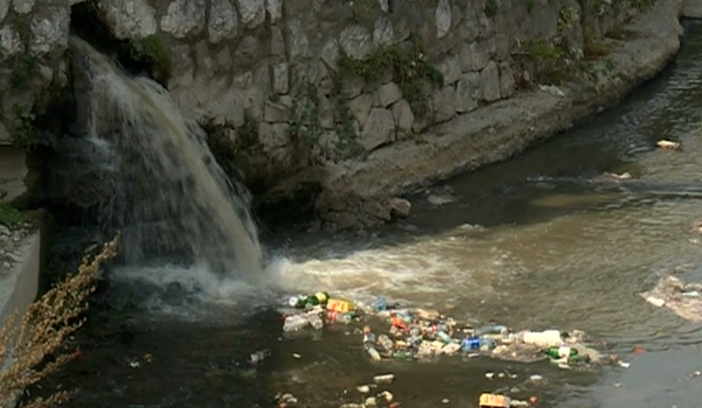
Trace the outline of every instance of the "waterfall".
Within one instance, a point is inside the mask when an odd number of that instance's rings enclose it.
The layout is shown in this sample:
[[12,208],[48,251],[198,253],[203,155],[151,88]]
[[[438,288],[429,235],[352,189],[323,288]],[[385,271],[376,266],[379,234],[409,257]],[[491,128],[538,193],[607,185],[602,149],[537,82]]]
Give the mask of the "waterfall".
[[124,72],[110,59],[79,38],[71,37],[70,43],[74,56],[75,91],[78,107],[78,123],[91,147],[91,161],[110,175],[104,182],[110,184],[109,188],[100,187],[103,196],[98,216],[102,224],[112,230],[120,229],[127,264],[137,265],[159,258],[208,264],[210,269],[248,279],[257,277],[263,269],[262,253],[255,224],[249,211],[250,197],[246,188],[229,179],[214,158],[206,143],[206,134],[193,119],[181,112],[165,89],[157,83],[145,77],[132,77]]

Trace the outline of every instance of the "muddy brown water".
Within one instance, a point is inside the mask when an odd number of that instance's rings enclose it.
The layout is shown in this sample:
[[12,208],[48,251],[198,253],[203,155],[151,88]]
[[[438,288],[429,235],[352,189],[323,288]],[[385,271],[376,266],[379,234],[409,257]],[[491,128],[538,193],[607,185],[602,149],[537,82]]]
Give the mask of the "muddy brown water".
[[[504,163],[456,178],[412,197],[413,211],[408,220],[357,236],[315,234],[291,235],[269,245],[276,260],[268,272],[274,288],[263,290],[238,283],[215,281],[201,269],[147,268],[118,271],[115,293],[145,308],[135,316],[133,337],[83,345],[84,356],[56,380],[63,387],[79,387],[81,392],[69,407],[273,407],[276,392],[294,393],[302,407],[336,407],[345,402],[361,402],[355,387],[369,382],[374,374],[393,372],[397,380],[386,387],[404,407],[476,407],[480,392],[501,391],[519,399],[537,395],[539,407],[699,407],[702,363],[702,326],[686,322],[668,310],[647,305],[637,294],[653,287],[661,276],[677,269],[684,281],[702,280],[702,238],[690,229],[702,214],[702,23],[688,22],[684,46],[676,63],[655,81],[638,90],[617,107],[589,120],[586,124]],[[265,306],[291,293],[324,290],[366,301],[379,294],[405,303],[439,308],[457,319],[493,320],[518,328],[580,328],[602,343],[598,348],[631,363],[630,367],[606,366],[593,372],[566,371],[545,363],[517,364],[484,359],[465,361],[458,356],[430,362],[372,363],[361,351],[360,336],[343,327],[284,338],[279,315]],[[683,142],[684,149],[678,152],[654,150],[655,141],[664,138]],[[271,356],[255,367],[246,362],[250,351],[269,348]],[[133,369],[128,362],[149,352],[154,361]],[[487,379],[485,373],[506,371],[517,376]],[[629,172],[633,178],[621,181],[604,174]],[[527,381],[533,373],[543,376],[541,384]],[[631,353],[636,345],[646,350],[641,354]]]

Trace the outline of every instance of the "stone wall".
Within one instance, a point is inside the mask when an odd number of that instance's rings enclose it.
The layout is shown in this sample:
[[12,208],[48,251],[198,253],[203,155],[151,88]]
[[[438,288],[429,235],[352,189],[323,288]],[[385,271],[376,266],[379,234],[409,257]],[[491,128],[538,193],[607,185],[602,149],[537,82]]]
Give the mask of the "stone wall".
[[[597,63],[607,62],[611,47],[628,39],[623,24],[653,5],[655,0],[273,0],[59,0],[0,0],[0,49],[3,55],[0,79],[0,143],[28,144],[34,135],[31,121],[46,110],[47,102],[68,83],[66,50],[72,6],[78,3],[89,8],[97,20],[73,23],[93,26],[99,20],[113,38],[128,44],[130,58],[147,61],[151,75],[161,80],[184,110],[192,112],[209,132],[217,158],[231,172],[235,169],[257,196],[290,196],[303,181],[322,186],[323,201],[314,203],[319,211],[336,210],[329,197],[340,198],[344,189],[329,185],[345,170],[369,165],[398,146],[427,144],[442,125],[465,122],[495,104],[514,99],[537,84],[559,84],[585,80],[595,93],[599,92]],[[361,197],[382,194],[369,180],[366,192],[359,184],[350,194]],[[372,205],[373,218],[388,218],[389,207]],[[415,177],[391,189],[393,193],[421,178]],[[432,168],[426,168],[425,179],[433,179]],[[605,64],[605,70],[616,71],[615,67]],[[406,169],[416,175],[421,169]]]
[[65,56],[67,48],[70,16],[70,6],[76,1],[72,0],[0,0],[0,145],[15,144],[21,146],[26,146],[34,142],[33,120],[36,115],[43,113],[51,99],[68,84],[68,66]]
[[121,39],[150,38],[171,50],[172,62],[168,88],[183,107],[191,110],[222,139],[231,143],[238,165],[249,185],[269,187],[278,179],[307,167],[360,156],[397,141],[415,137],[430,127],[512,95],[532,79],[551,81],[564,72],[550,72],[551,78],[542,78],[539,72],[553,68],[535,65],[534,58],[557,59],[565,64],[581,59],[589,46],[599,46],[606,32],[638,12],[647,2],[643,0],[619,1],[591,0],[579,2],[575,0],[352,0],[265,0],[177,0],[170,2],[143,0],[99,0],[98,12],[114,36]]

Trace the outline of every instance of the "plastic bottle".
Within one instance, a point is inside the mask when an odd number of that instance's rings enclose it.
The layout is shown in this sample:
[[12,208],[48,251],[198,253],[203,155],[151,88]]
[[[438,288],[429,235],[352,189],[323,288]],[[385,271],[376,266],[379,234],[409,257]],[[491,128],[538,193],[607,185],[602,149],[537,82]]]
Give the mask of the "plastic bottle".
[[378,337],[377,342],[378,346],[382,349],[386,351],[391,352],[394,348],[394,343],[387,335],[383,334]]
[[366,350],[370,357],[375,361],[380,361],[382,358],[377,350],[369,343],[366,347]]
[[413,360],[414,358],[413,354],[411,352],[407,351],[396,351],[396,352],[392,354],[393,359],[398,360]]
[[350,313],[328,312],[327,315],[328,318],[331,322],[341,324],[349,324],[353,321],[354,315]]
[[379,297],[375,300],[374,307],[376,311],[383,311],[387,310],[387,305],[388,307],[387,300],[383,297]]
[[330,311],[340,312],[341,313],[345,313],[353,311],[356,309],[356,305],[351,301],[335,298],[330,298],[326,303],[326,309]]
[[561,344],[563,340],[561,334],[558,330],[546,330],[541,332],[534,332],[528,331],[521,333],[519,337],[520,337],[523,342],[529,344],[533,344],[542,347],[554,347]]
[[489,351],[495,348],[496,346],[494,339],[488,336],[484,336],[480,338],[479,339],[479,347],[480,351],[485,352]]
[[296,331],[305,327],[309,324],[308,320],[305,316],[299,315],[293,315],[287,317],[284,322],[283,329],[286,332]]
[[491,325],[487,326],[481,327],[475,330],[474,335],[480,337],[486,335],[503,335],[508,332],[508,328],[503,325]]
[[578,355],[577,349],[565,346],[559,347],[551,347],[544,351],[548,356],[554,359],[560,359],[564,357],[570,358]]
[[480,340],[478,337],[472,336],[468,336],[464,338],[464,339],[461,343],[461,349],[465,352],[467,352],[477,350],[480,348]]
[[[294,307],[302,309],[312,307],[319,305],[326,304],[329,299],[329,294],[326,292],[318,292],[313,295],[307,296],[299,296],[296,304],[293,305]],[[291,298],[290,303],[292,306],[293,298]]]
[[442,331],[438,331],[437,334],[438,339],[445,343],[450,343],[452,340],[451,336],[449,336],[446,332]]
[[322,329],[323,325],[323,321],[319,315],[315,313],[310,313],[306,315],[306,317],[309,323],[314,329],[318,330]]

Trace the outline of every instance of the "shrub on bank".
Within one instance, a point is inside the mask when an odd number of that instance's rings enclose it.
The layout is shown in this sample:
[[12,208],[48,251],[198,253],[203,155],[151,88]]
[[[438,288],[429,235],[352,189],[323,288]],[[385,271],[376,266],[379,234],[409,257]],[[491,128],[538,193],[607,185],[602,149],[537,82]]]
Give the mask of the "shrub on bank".
[[[76,273],[49,290],[28,307],[20,322],[18,310],[12,313],[5,322],[0,333],[0,406],[12,406],[25,389],[59,370],[63,366],[78,356],[79,352],[68,347],[65,341],[84,324],[83,313],[88,309],[88,298],[95,289],[95,284],[101,265],[115,256],[119,239],[119,235],[103,247],[102,251],[91,260],[86,256]],[[60,404],[68,400],[73,392],[69,390],[58,390],[47,397],[37,397],[24,404],[22,408],[45,408]]]

